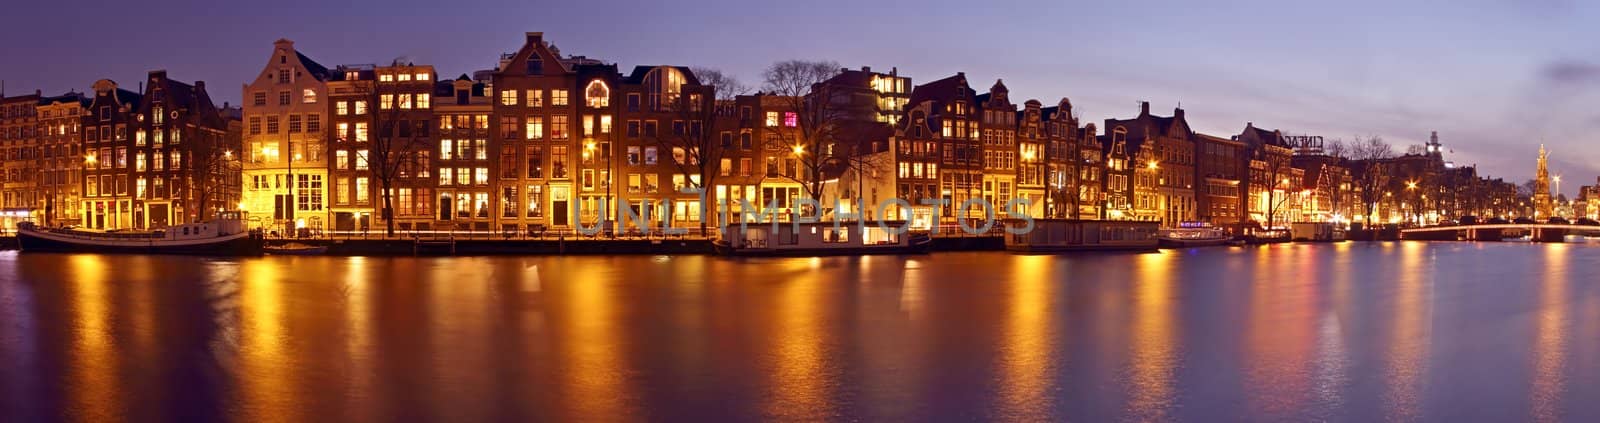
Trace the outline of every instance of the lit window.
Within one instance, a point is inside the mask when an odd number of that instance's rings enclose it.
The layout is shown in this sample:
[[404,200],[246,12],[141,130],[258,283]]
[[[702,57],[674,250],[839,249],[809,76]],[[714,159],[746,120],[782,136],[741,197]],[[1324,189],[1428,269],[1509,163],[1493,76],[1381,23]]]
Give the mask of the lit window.
[[431,95],[426,93],[416,94],[416,108],[421,109],[427,109],[431,108]]
[[413,98],[412,94],[407,93],[405,94],[399,94],[399,108],[408,110],[413,108]]
[[418,73],[420,74],[416,74],[415,79],[418,81],[427,81],[431,80],[431,75],[426,73]]
[[513,106],[517,105],[518,101],[518,92],[515,90],[500,90],[500,96],[502,105]]
[[531,140],[543,138],[543,121],[542,117],[529,117],[525,124],[525,138]]
[[379,76],[379,80],[382,82],[392,82],[394,77],[390,74],[384,74]]
[[363,122],[357,122],[355,125],[355,140],[358,142],[366,142],[368,139],[368,128],[367,123]]
[[366,170],[369,168],[368,161],[368,150],[356,150],[355,155],[355,170]]
[[367,101],[354,101],[354,114],[359,115],[363,115],[367,113]]
[[412,80],[412,75],[410,74],[399,74],[398,76],[398,80],[403,82]]
[[602,115],[600,119],[600,133],[605,134],[611,133],[612,125],[612,117],[609,115]]
[[765,113],[765,126],[770,127],[774,127],[778,126],[779,122],[779,116],[778,112],[770,111]]
[[380,97],[380,110],[389,110],[393,108],[394,102],[394,94],[382,94]]
[[543,107],[543,99],[542,90],[527,90],[526,92],[527,98],[526,103],[528,107]]
[[787,127],[798,127],[798,114],[795,112],[784,112],[784,118],[783,125]]
[[442,160],[452,160],[453,148],[453,140],[446,139],[441,141],[440,148],[441,153],[439,158]]
[[609,88],[600,80],[594,80],[589,84],[585,90],[586,101],[589,107],[594,108],[598,108],[607,107],[609,103]]
[[568,106],[568,90],[551,90],[551,104],[554,106]]
[[304,89],[302,95],[302,102],[306,104],[313,104],[318,101],[318,97],[317,92],[313,89]]
[[336,114],[341,116],[348,115],[349,110],[348,109],[348,102],[342,101],[338,101],[340,102],[336,102]]

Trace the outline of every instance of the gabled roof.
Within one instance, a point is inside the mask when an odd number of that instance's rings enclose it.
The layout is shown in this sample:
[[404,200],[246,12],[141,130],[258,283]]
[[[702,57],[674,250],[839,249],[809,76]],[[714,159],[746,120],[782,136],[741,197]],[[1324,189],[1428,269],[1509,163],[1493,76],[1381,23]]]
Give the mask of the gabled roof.
[[[954,91],[965,84],[965,77],[963,72],[952,76],[915,86],[912,91],[908,104],[917,104],[924,101],[948,101]],[[975,92],[968,86],[966,90],[969,96],[975,96]]]
[[298,59],[308,71],[313,74],[313,76],[319,80],[324,81],[328,80],[331,75],[328,68],[315,61],[297,50],[296,53]]

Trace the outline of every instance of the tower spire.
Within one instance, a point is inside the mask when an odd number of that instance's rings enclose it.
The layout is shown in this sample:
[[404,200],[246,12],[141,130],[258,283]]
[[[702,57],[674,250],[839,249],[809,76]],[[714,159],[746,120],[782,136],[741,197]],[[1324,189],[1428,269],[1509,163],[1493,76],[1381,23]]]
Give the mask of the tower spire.
[[1550,176],[1548,170],[1548,152],[1543,144],[1541,143],[1538,157],[1533,198],[1535,209],[1535,218],[1549,218],[1553,216],[1554,208],[1551,200],[1550,185]]

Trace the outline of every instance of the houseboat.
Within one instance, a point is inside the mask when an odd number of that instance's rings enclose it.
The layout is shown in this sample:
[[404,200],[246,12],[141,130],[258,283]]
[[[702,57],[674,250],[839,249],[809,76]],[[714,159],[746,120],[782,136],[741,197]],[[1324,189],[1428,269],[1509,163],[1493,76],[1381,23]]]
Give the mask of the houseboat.
[[248,230],[239,212],[224,212],[217,219],[205,222],[185,224],[149,231],[101,231],[70,228],[44,228],[27,222],[20,224],[17,233],[20,249],[25,252],[66,252],[234,256],[259,255],[263,254],[263,238],[259,232]]
[[1161,230],[1158,236],[1158,243],[1161,248],[1176,249],[1227,245],[1233,239],[1221,229],[1205,225],[1184,225],[1179,228]]
[[1346,240],[1346,232],[1335,224],[1330,222],[1297,222],[1291,224],[1290,231],[1292,240],[1298,242],[1337,242]]
[[[1004,237],[1006,250],[1019,253],[1048,253],[1082,251],[1122,251],[1149,252],[1158,250],[1158,222],[1142,221],[1079,220],[1069,219],[1033,219],[1033,230],[1018,234],[1008,234]],[[1028,222],[1020,220],[1007,220],[1006,227],[1025,228]]]
[[722,228],[719,239],[713,242],[714,249],[720,254],[738,256],[809,256],[887,254],[926,254],[932,248],[932,239],[928,234],[911,232],[899,233],[907,222],[885,221],[881,227],[877,222],[868,222],[863,225],[853,222],[825,222],[778,223],[775,231],[772,223],[729,224]]

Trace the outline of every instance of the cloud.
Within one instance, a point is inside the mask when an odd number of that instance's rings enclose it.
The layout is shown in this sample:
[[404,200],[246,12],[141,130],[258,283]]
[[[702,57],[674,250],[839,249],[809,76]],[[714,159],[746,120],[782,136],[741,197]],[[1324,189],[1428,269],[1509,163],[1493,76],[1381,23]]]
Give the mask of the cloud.
[[1575,84],[1600,82],[1600,66],[1593,63],[1565,60],[1545,64],[1541,72],[1543,78],[1546,82],[1562,84]]

